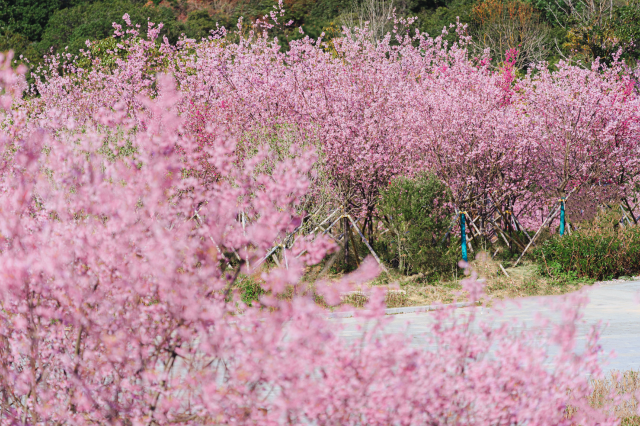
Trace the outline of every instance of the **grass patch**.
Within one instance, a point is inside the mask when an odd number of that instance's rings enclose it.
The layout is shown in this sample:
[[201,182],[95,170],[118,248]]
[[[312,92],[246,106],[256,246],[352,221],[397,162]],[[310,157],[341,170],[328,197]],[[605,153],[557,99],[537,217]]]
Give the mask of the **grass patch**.
[[[605,378],[601,380],[593,380],[593,386],[594,390],[589,400],[589,404],[595,408],[611,409],[613,415],[622,420],[622,425],[640,425],[640,416],[638,416],[638,399],[633,395],[640,391],[640,372],[631,370],[626,372],[613,371]],[[629,398],[613,405],[612,395],[626,396]]]
[[[638,414],[638,401],[637,396],[640,389],[640,372],[632,370],[623,372],[612,371],[603,379],[592,381],[593,392],[588,399],[588,402],[591,407],[602,410],[613,415],[621,421],[620,426],[640,426],[640,417]],[[612,397],[623,397],[618,402],[614,401]],[[572,413],[570,407],[569,412],[570,417]]]
[[[544,271],[541,265],[532,261],[521,262],[517,267],[511,267],[511,261],[498,262],[485,253],[481,253],[470,263],[472,267],[484,281],[487,298],[500,300],[536,296],[560,295],[576,291],[583,287],[595,283],[594,279],[580,277],[571,272],[559,272],[551,276]],[[461,269],[457,268],[453,271],[451,279],[433,282],[424,274],[405,275],[395,269],[389,269],[389,273],[382,273],[373,281],[358,291],[351,292],[343,297],[342,304],[360,308],[365,306],[368,300],[368,288],[375,286],[389,287],[386,298],[387,308],[429,305],[439,303],[447,304],[459,301],[466,301],[467,297],[460,283],[465,277]],[[289,299],[303,288],[305,293],[314,297],[317,303],[328,308],[320,296],[314,293],[314,283],[318,278],[330,280],[338,280],[344,273],[329,273],[321,274],[324,265],[320,264],[308,268],[302,280],[306,282],[299,288],[290,288],[278,297]],[[236,285],[242,299],[245,303],[250,304],[266,293],[260,286],[259,272],[249,277],[241,274]],[[394,290],[398,284],[400,291]]]
[[640,273],[640,227],[634,226],[621,227],[617,224],[620,218],[610,211],[603,213],[596,218],[592,224],[585,225],[580,229],[568,235],[556,236],[547,240],[533,250],[533,255],[542,267],[546,275],[552,277],[564,274],[569,271],[576,277],[583,277],[603,280],[632,275]]
[[[509,299],[533,296],[560,295],[575,291],[586,285],[592,285],[596,280],[577,278],[572,273],[560,274],[550,277],[545,275],[538,264],[531,262],[525,262],[512,269],[508,263],[502,263],[508,276],[500,269],[500,263],[491,259],[488,255],[481,253],[471,262],[471,266],[486,283],[485,291],[488,298],[499,299]],[[405,294],[401,303],[396,302],[388,307],[429,305],[436,303],[449,303],[466,300],[467,296],[460,285],[460,281],[465,278],[462,270],[458,270],[458,276],[454,275],[453,279],[439,282],[430,282],[421,274],[406,276],[395,270],[390,270],[389,274],[383,273],[369,285],[376,286],[398,283]]]
[[259,300],[260,296],[266,293],[264,289],[261,284],[261,279],[254,275],[247,275],[239,274],[236,284],[238,290],[240,294],[240,299],[246,304],[250,306],[255,302]]
[[[392,289],[388,289],[385,298],[386,306],[389,308],[401,307],[408,306],[408,302],[407,292],[404,290]],[[365,291],[353,291],[344,295],[342,299],[342,304],[350,305],[357,308],[360,308],[365,306],[368,300],[368,293]]]
[[[640,389],[640,372],[633,370],[623,372],[612,371],[602,379],[591,381],[592,393],[587,398],[587,402],[591,407],[613,416],[620,420],[620,426],[640,426],[640,417],[638,414],[638,401],[637,396]],[[567,407],[567,418],[571,418],[578,410],[574,407]],[[614,398],[618,398],[617,402]]]

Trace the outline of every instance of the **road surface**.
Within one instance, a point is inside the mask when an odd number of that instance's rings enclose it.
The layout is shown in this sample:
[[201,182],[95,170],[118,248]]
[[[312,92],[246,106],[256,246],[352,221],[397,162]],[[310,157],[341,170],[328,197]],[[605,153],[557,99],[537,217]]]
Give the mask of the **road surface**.
[[[586,341],[586,337],[591,327],[601,321],[603,325],[600,342],[603,348],[603,370],[640,370],[640,281],[628,281],[598,284],[586,289],[590,302],[583,308],[584,319],[578,328],[578,347]],[[530,327],[534,322],[534,316],[538,313],[554,321],[559,321],[559,312],[555,307],[563,295],[526,298],[504,302],[501,315],[496,314],[497,309],[482,309],[481,318],[485,321],[497,325],[507,321],[513,324],[524,324]],[[407,332],[412,338],[412,344],[430,349],[423,336],[428,332],[433,320],[432,314],[428,312],[412,312],[392,316],[391,323],[386,326],[385,333],[402,333],[408,321],[410,324]],[[361,333],[356,326],[362,323],[362,319],[352,318],[336,318],[332,320],[345,326],[340,335],[347,339],[357,339]],[[455,310],[461,313],[468,309],[479,309],[480,308],[462,308]],[[611,350],[615,352],[615,357],[610,357]]]

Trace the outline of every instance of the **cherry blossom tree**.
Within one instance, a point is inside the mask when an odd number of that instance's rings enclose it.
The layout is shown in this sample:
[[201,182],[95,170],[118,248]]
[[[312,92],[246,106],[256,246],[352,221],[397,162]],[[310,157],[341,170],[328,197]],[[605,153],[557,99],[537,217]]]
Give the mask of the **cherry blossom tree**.
[[[332,47],[310,38],[295,41],[285,53],[264,27],[227,39],[226,29],[199,43],[185,39],[175,46],[157,40],[157,26],[151,24],[145,36],[136,27],[116,28],[119,47],[99,58],[89,51],[81,59],[53,55],[32,88],[10,67],[11,57],[2,57],[0,200],[0,424],[408,424],[616,424],[616,419],[588,407],[589,378],[600,375],[596,329],[582,349],[575,348],[580,297],[562,306],[563,320],[547,333],[534,329],[492,328],[482,323],[473,309],[460,313],[447,308],[438,311],[426,340],[432,350],[416,349],[406,337],[385,334],[384,294],[375,291],[365,311],[356,314],[367,324],[360,342],[348,342],[316,298],[331,306],[339,305],[341,292],[376,278],[378,264],[367,258],[358,270],[335,282],[304,283],[305,267],[319,263],[335,246],[327,237],[299,238],[284,253],[280,267],[255,268],[272,244],[299,227],[301,205],[317,184],[316,171],[324,171],[340,200],[366,216],[374,210],[377,191],[394,175],[434,170],[463,204],[470,193],[533,200],[538,192],[567,188],[576,181],[635,168],[633,160],[614,162],[636,154],[636,93],[616,91],[627,83],[624,71],[582,70],[566,66],[554,75],[545,69],[520,81],[508,68],[490,70],[485,58],[469,58],[464,39],[450,47],[441,39],[397,31],[374,44],[364,29],[348,30]],[[236,286],[239,274],[254,274],[266,293],[251,307],[241,302]],[[473,301],[482,299],[482,286],[473,275],[463,282]],[[570,158],[568,169],[550,158],[554,144]],[[583,112],[591,106],[596,117],[583,122]],[[577,90],[585,82],[592,84],[586,96]],[[543,348],[557,347],[555,356]],[[548,129],[565,128],[561,135]]]

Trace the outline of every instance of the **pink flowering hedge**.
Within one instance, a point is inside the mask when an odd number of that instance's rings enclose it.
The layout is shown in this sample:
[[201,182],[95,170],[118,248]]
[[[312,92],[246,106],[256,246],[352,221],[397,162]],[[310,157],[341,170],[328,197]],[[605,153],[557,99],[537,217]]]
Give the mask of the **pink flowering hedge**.
[[[300,207],[323,189],[366,216],[374,210],[378,189],[394,176],[428,169],[438,174],[460,200],[470,193],[514,198],[524,206],[539,205],[551,194],[599,179],[615,180],[622,190],[637,178],[637,93],[624,65],[583,69],[564,64],[553,74],[542,63],[536,72],[516,81],[510,61],[500,70],[491,69],[486,58],[469,58],[464,37],[454,46],[422,34],[391,34],[376,46],[363,30],[348,32],[328,49],[318,40],[302,39],[284,53],[266,32],[219,34],[203,42],[184,41],[175,46],[156,40],[158,28],[151,25],[145,37],[136,28],[116,26],[120,44],[112,56],[52,57],[30,89],[5,56],[0,72],[2,156],[0,170],[0,424],[90,424],[147,425],[155,424],[482,425],[607,425],[617,421],[587,407],[588,377],[599,376],[597,333],[575,354],[579,299],[563,308],[563,321],[548,333],[479,326],[473,310],[461,315],[442,309],[427,339],[435,350],[415,349],[405,337],[384,335],[383,294],[375,294],[361,318],[369,323],[360,341],[351,343],[338,337],[339,329],[309,295],[301,279],[306,266],[319,263],[333,246],[326,238],[300,239],[284,255],[287,264],[261,272],[267,295],[255,307],[241,304],[233,285],[277,240],[300,224]],[[376,277],[378,266],[367,259],[357,271],[335,283],[313,283],[328,305],[339,303],[340,292]],[[481,297],[481,284],[472,276],[463,283],[474,301]],[[293,287],[293,298],[277,297]],[[552,358],[543,347],[558,347]],[[567,407],[578,409],[570,419]]]

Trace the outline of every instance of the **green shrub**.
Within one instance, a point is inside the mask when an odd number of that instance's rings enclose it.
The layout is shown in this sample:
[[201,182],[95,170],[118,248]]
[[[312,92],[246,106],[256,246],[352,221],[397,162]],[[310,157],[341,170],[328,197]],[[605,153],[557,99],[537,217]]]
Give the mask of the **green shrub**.
[[250,276],[243,276],[238,280],[237,285],[240,293],[240,297],[242,301],[246,304],[251,306],[253,302],[258,301],[259,299],[265,292],[261,285],[254,277]]
[[66,6],[67,1],[59,0],[10,0],[10,1],[0,1],[0,27],[13,33],[18,33],[33,41],[38,41],[51,15],[61,8]]
[[141,25],[140,33],[146,34],[148,20],[156,24],[163,23],[161,37],[166,35],[171,42],[175,42],[185,30],[185,25],[178,21],[173,11],[169,8],[151,6],[143,7],[130,0],[116,0],[114,1],[102,1],[81,3],[75,6],[59,10],[52,14],[43,33],[39,45],[40,51],[47,52],[51,47],[55,51],[64,50],[68,45],[68,53],[77,54],[80,49],[86,49],[85,40],[101,40],[109,37],[114,33],[113,23],[115,22],[126,27],[123,17],[124,13],[129,13],[132,23]]
[[441,242],[451,222],[451,213],[449,205],[451,195],[443,183],[433,176],[424,174],[413,178],[401,177],[394,179],[386,189],[382,191],[378,209],[389,230],[383,237],[387,250],[388,261],[404,273],[423,273],[428,277],[435,278],[451,271],[456,262],[456,258]]
[[0,32],[0,52],[14,51],[14,59],[23,62],[19,57],[22,56],[30,62],[35,63],[39,61],[42,56],[33,42],[21,34],[10,31],[6,29],[2,32]]
[[608,279],[640,273],[640,227],[633,227],[619,228],[600,220],[595,225],[583,228],[568,235],[551,237],[533,251],[533,255],[542,266],[543,272],[550,276],[569,275],[577,278]]

